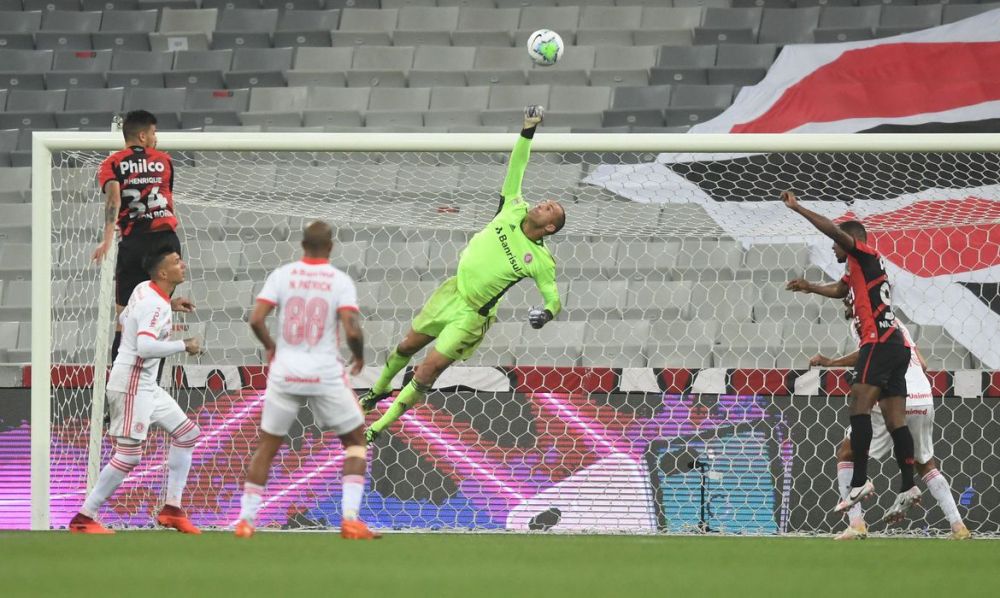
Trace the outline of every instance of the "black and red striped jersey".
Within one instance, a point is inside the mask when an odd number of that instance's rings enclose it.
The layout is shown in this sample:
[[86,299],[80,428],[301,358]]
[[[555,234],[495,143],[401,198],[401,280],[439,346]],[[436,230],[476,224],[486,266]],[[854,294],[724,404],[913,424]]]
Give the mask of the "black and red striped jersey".
[[122,201],[117,221],[122,237],[156,231],[176,230],[177,220],[174,211],[172,195],[174,176],[172,162],[168,154],[155,149],[131,146],[111,155],[102,162],[98,172],[98,179],[101,190],[111,181],[119,181]]
[[855,240],[855,248],[847,250],[847,270],[841,281],[849,286],[849,297],[853,305],[855,323],[860,339],[860,345],[879,343],[910,345],[896,324],[896,319],[891,307],[892,288],[888,278],[882,256],[872,247],[863,242]]

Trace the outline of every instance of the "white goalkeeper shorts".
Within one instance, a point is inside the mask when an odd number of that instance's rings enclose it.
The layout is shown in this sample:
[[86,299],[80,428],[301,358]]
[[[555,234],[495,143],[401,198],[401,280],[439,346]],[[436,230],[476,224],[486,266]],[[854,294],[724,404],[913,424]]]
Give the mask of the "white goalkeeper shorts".
[[261,429],[266,433],[277,436],[286,436],[297,418],[299,410],[307,404],[313,415],[315,424],[323,431],[332,431],[338,435],[346,434],[363,425],[364,417],[356,396],[352,389],[342,386],[329,388],[328,392],[321,395],[300,395],[287,393],[269,386],[265,392],[261,422]]
[[147,437],[149,427],[154,424],[170,432],[189,419],[173,397],[160,387],[150,390],[141,389],[133,393],[120,392],[110,390],[106,391],[111,417],[109,435],[115,437],[123,437],[141,441]]
[[[914,458],[917,463],[927,463],[934,455],[933,444],[934,408],[931,404],[925,407],[907,408],[906,423],[914,440]],[[878,411],[872,411],[871,415],[873,435],[869,451],[869,457],[876,459],[883,459],[893,454],[893,441],[886,427],[882,413]],[[850,438],[850,427],[847,427],[847,437]]]

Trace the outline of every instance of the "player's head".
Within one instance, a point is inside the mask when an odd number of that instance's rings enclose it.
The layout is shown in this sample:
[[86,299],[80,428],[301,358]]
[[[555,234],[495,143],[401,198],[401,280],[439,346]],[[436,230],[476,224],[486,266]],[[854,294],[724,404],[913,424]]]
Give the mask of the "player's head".
[[127,144],[132,145],[138,145],[147,148],[155,148],[157,143],[156,131],[157,119],[152,113],[144,110],[136,110],[126,113],[122,126],[123,135]]
[[328,258],[333,249],[333,231],[331,226],[327,223],[321,220],[317,220],[307,224],[303,231],[303,235],[302,246],[306,257]]
[[544,230],[546,235],[550,235],[559,232],[565,224],[566,218],[565,210],[561,204],[554,200],[545,200],[536,205],[528,211],[527,217],[534,227]]
[[[867,242],[867,232],[863,224],[858,221],[853,220],[840,223],[839,228],[858,241]],[[837,260],[842,263],[846,261],[847,254],[843,248],[834,242],[833,247]]]
[[168,245],[164,245],[147,254],[143,261],[143,266],[151,281],[159,283],[168,283],[175,286],[185,281],[186,265],[177,251]]

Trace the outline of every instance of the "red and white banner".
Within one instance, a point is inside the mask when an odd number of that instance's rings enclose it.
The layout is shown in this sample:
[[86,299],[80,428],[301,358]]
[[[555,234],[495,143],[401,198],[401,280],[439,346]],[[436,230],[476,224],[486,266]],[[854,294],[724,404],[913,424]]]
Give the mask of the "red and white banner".
[[[918,324],[942,326],[988,368],[1000,369],[1000,156],[944,154],[850,156],[661,154],[654,163],[597,167],[586,181],[641,203],[698,203],[726,234],[747,244],[809,243],[810,259],[830,276],[839,279],[844,267],[836,263],[828,240],[778,201],[778,193],[785,185],[797,191],[809,207],[834,219],[859,219],[866,224],[879,251],[886,257],[896,305]],[[891,38],[859,42],[786,46],[760,85],[744,88],[732,106],[718,118],[693,128],[691,133],[849,133],[867,131],[1000,131],[1000,9],[955,23]]]

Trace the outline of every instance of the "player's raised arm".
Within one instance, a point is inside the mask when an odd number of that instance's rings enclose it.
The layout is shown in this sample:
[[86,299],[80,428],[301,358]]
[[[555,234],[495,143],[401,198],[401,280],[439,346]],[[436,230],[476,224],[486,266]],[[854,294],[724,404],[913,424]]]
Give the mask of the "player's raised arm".
[[533,105],[525,108],[523,127],[509,158],[508,168],[501,192],[501,201],[497,213],[522,201],[522,181],[530,156],[530,145],[537,126],[543,119],[544,106]]
[[859,354],[859,350],[852,353],[838,358],[830,358],[819,354],[810,359],[809,365],[812,367],[818,366],[825,367],[853,367],[857,362]]
[[114,240],[115,228],[121,205],[121,191],[119,182],[115,180],[105,181],[103,190],[106,197],[104,219],[104,228],[102,236],[102,240],[93,253],[92,258],[95,262],[100,262],[104,259]]
[[831,283],[825,284],[810,282],[803,279],[795,279],[786,283],[786,290],[797,292],[816,294],[830,298],[841,299],[847,296],[849,288],[847,284],[842,280]]
[[790,191],[783,191],[781,195],[781,199],[786,206],[804,217],[815,227],[825,235],[829,237],[842,248],[847,252],[853,252],[855,249],[855,239],[830,219],[804,207],[799,203],[794,193]]
[[350,373],[353,377],[359,374],[364,366],[364,338],[361,326],[361,320],[359,312],[355,310],[342,309],[337,311],[340,323],[344,330],[346,343],[352,355],[350,363]]
[[555,263],[546,268],[535,277],[535,283],[545,302],[543,308],[533,307],[529,312],[528,320],[532,328],[539,329],[561,312],[562,304],[556,282]]

